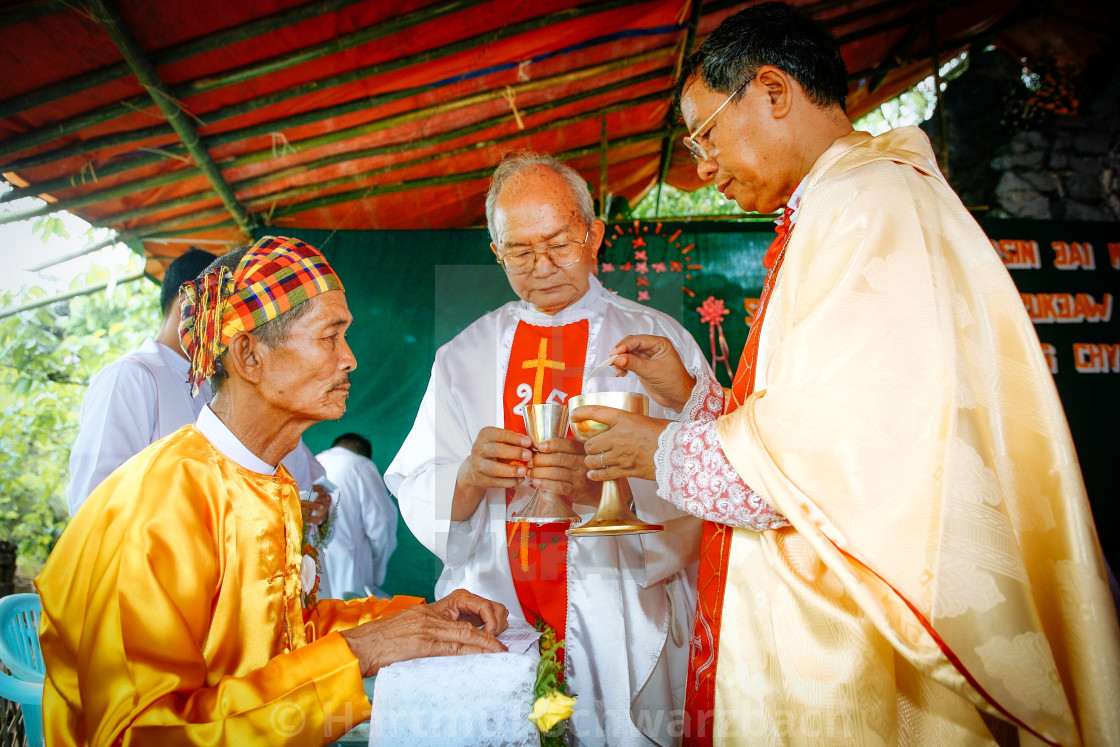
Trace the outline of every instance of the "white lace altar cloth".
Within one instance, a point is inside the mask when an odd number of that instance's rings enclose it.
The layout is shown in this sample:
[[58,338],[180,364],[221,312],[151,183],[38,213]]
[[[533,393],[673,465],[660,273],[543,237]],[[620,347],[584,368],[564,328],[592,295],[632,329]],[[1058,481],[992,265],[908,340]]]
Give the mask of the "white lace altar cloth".
[[435,657],[398,662],[380,670],[376,677],[370,724],[370,747],[406,743],[411,747],[435,747],[489,745],[536,747],[540,744],[538,728],[527,718],[532,709],[539,654],[534,646],[524,654],[504,653]]

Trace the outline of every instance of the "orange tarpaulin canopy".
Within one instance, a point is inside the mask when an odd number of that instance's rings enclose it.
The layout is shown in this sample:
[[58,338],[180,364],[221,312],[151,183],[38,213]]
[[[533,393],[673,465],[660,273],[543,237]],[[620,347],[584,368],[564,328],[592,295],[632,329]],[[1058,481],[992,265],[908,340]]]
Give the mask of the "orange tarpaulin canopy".
[[[34,0],[0,4],[0,172],[15,188],[2,199],[37,194],[97,225],[113,227],[123,238],[142,239],[150,257],[175,256],[187,245],[161,238],[242,242],[254,226],[321,228],[442,228],[481,225],[487,174],[508,150],[524,148],[561,154],[583,173],[595,191],[636,201],[663,179],[686,190],[700,187],[671,106],[674,75],[686,49],[692,49],[727,16],[751,3],[677,0],[611,0],[579,4],[570,0],[259,0],[249,3],[218,0],[88,0],[89,4]],[[839,40],[850,75],[849,113],[856,118],[930,74],[935,59],[944,62],[972,45],[997,43],[1025,56],[1044,46],[1067,56],[1084,56],[1106,38],[1090,29],[1114,27],[1107,11],[1086,0],[1023,2],[1015,0],[824,0],[797,3],[829,25]]]

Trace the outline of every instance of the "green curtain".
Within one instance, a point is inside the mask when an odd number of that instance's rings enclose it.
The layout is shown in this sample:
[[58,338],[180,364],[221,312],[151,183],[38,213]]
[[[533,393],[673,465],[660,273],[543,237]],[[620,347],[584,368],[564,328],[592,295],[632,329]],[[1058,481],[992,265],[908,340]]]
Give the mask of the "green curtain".
[[[274,232],[299,237],[322,250],[343,280],[354,322],[348,337],[358,361],[347,413],[341,420],[315,425],[304,438],[315,453],[327,447],[336,435],[354,430],[372,441],[374,462],[384,471],[410,429],[428,380],[436,349],[483,314],[515,298],[501,269],[494,261],[485,229],[402,231],[339,231],[283,229]],[[720,324],[730,352],[727,363],[717,360],[716,373],[727,386],[748,332],[748,299],[757,299],[763,280],[762,258],[773,236],[772,223],[627,221],[609,226],[602,253],[599,278],[610,290],[660,309],[682,322],[709,356],[719,350],[718,330],[701,320],[697,309],[709,298],[728,309]],[[1085,337],[1120,344],[1119,324],[1110,320],[1089,324],[1037,324],[1041,340],[1053,343],[1061,356],[1056,380],[1065,403],[1091,496],[1100,504],[1115,492],[1111,444],[1101,412],[1118,413],[1117,375],[1089,377],[1076,372],[1070,349]],[[1021,290],[1088,292],[1100,300],[1117,289],[1120,274],[1110,268],[1107,250],[1112,224],[1061,224],[1033,221],[984,221],[984,227],[993,238],[1030,238],[1046,249],[1040,267],[1011,270]],[[414,539],[402,521],[398,527],[398,547],[390,564],[385,589],[391,593],[430,597],[442,565]],[[1055,238],[1091,242],[1098,249],[1096,272],[1073,273],[1055,268],[1047,252]],[[1102,535],[1111,538],[1116,527],[1100,512],[1096,518]]]

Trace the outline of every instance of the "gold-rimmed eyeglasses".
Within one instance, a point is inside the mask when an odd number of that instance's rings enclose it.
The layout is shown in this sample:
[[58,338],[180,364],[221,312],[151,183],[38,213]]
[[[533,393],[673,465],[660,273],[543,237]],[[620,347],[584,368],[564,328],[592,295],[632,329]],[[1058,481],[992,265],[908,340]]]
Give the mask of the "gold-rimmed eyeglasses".
[[573,240],[550,245],[537,249],[532,247],[518,250],[505,254],[497,253],[497,261],[508,274],[521,274],[529,271],[536,266],[538,254],[545,254],[553,265],[559,268],[569,266],[578,263],[582,258],[586,244],[590,235],[589,227],[583,241]]
[[694,161],[698,163],[703,160],[707,160],[708,155],[697,139],[704,137],[712,125],[716,116],[726,107],[728,103],[754,79],[756,75],[751,75],[736,89],[726,99],[693,133],[684,137],[683,142],[690,153]]

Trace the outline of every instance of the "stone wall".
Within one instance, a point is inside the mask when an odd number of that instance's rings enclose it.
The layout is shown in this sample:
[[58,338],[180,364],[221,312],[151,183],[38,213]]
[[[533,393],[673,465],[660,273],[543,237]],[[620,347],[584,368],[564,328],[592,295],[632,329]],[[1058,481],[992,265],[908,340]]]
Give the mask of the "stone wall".
[[[1031,96],[1023,82],[1018,62],[1002,52],[991,51],[973,55],[968,71],[949,83],[943,95],[949,136],[949,179],[968,207],[982,208],[991,217],[1061,220],[1120,221],[1120,77],[1114,73],[1120,63],[1120,48],[1112,44],[1091,57],[1084,72],[1070,81],[1078,103],[1076,114],[1056,114],[1041,110],[1022,116],[1022,103]],[[937,114],[922,127],[936,140]]]

